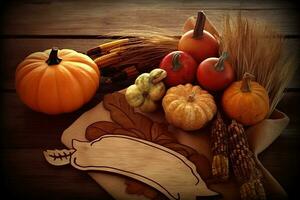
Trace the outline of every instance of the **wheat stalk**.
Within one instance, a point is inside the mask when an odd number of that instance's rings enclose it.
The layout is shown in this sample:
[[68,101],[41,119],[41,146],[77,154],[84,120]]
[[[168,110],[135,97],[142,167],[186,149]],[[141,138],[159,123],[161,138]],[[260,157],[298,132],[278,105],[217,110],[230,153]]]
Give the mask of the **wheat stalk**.
[[231,62],[234,68],[235,68],[237,80],[240,80],[245,72],[248,72],[252,74],[256,77],[256,81],[262,85],[268,92],[270,99],[270,110],[269,115],[272,113],[283,95],[284,90],[287,86],[295,71],[296,66],[294,57],[283,53],[287,49],[284,49],[284,41],[283,36],[279,34],[274,28],[264,22],[251,20],[243,17],[240,14],[234,18],[230,16],[226,16],[221,38],[221,51],[225,51],[229,53]]

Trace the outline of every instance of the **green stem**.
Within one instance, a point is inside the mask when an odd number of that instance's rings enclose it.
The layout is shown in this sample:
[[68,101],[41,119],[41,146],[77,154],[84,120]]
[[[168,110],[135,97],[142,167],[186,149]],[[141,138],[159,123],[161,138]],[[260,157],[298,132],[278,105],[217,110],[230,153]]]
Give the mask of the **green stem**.
[[53,47],[50,53],[49,57],[46,62],[48,65],[56,65],[58,64],[63,60],[59,58],[58,55],[58,49],[57,47]]
[[178,71],[182,66],[181,62],[180,61],[180,52],[178,51],[176,52],[175,52],[172,58],[172,70],[174,71]]
[[243,92],[251,92],[251,80],[255,78],[254,75],[250,74],[251,73],[246,72],[243,77],[241,86],[240,90]]
[[189,102],[193,102],[195,99],[195,94],[196,96],[195,92],[192,92],[188,97],[187,101]]
[[216,71],[220,71],[219,72],[224,70],[224,61],[228,58],[228,54],[227,52],[223,52],[221,56],[220,56],[218,61],[215,65],[215,67],[214,65]]

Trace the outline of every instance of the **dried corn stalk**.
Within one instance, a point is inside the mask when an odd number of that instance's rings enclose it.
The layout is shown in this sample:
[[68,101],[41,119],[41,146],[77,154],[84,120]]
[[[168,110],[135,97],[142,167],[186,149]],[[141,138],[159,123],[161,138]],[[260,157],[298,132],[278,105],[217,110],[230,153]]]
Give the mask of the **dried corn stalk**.
[[258,167],[253,154],[250,149],[247,139],[246,134],[242,125],[238,123],[233,119],[231,124],[228,128],[229,142],[228,140],[229,148],[229,155],[234,174],[237,180],[240,185],[240,192],[242,200],[259,200],[266,199],[265,191],[262,183],[263,175]]
[[215,120],[212,127],[211,136],[211,147],[213,156],[212,167],[212,173],[214,177],[216,177],[222,181],[224,181],[228,179],[229,175],[229,171],[228,152],[228,136],[226,124],[224,122],[220,113],[218,112]]

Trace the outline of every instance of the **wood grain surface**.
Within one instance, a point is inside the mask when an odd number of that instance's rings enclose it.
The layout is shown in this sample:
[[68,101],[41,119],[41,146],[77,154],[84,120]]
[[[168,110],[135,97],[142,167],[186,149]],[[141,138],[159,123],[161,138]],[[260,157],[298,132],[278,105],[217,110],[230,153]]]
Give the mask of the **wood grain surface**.
[[[219,28],[224,15],[242,13],[243,16],[265,20],[277,27],[280,32],[285,35],[290,50],[299,51],[300,32],[298,26],[299,19],[298,6],[288,1],[225,1],[217,0],[213,1],[205,0],[198,1],[186,0],[147,0],[142,2],[137,0],[106,0],[102,1],[50,0],[27,0],[19,2],[12,2],[1,5],[3,13],[1,17],[2,26],[0,43],[1,47],[0,64],[1,82],[1,117],[1,159],[3,192],[8,195],[8,199],[22,198],[29,199],[114,199],[100,187],[86,174],[67,166],[58,169],[47,164],[42,155],[43,149],[64,148],[60,141],[61,133],[65,129],[84,112],[90,109],[102,100],[104,94],[111,90],[125,88],[127,85],[120,85],[115,88],[101,88],[97,94],[91,101],[76,112],[54,116],[50,116],[32,111],[22,104],[14,89],[14,72],[18,63],[30,53],[57,46],[61,48],[71,48],[84,53],[89,48],[109,40],[115,35],[121,35],[121,31],[152,30],[166,31],[171,34],[179,36],[182,32],[182,24],[187,17],[195,15],[198,10],[203,9],[211,21]],[[290,117],[290,124],[278,139],[264,152],[260,155],[260,159],[264,165],[286,190],[292,199],[298,194],[296,182],[300,179],[299,174],[300,162],[297,155],[300,145],[300,110],[298,105],[300,100],[300,73],[299,66],[296,74],[278,107]]]

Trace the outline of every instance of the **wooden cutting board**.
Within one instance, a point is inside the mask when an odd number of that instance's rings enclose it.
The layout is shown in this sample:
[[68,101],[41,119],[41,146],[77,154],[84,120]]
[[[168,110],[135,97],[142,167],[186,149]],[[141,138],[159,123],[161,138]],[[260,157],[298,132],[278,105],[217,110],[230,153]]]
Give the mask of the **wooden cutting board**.
[[[277,138],[288,123],[289,119],[285,114],[276,110],[270,118],[248,129],[247,130],[249,142],[253,152],[257,155],[265,149]],[[100,121],[105,121],[112,122],[110,112],[103,107],[103,101],[96,106],[82,115],[67,129],[63,132],[61,140],[68,148],[72,148],[72,140],[74,139],[82,141],[87,141],[85,136],[86,128],[93,123]],[[134,200],[137,199],[148,199],[140,195],[134,195],[126,193],[126,177],[111,173],[93,172],[92,171],[87,173],[100,185],[105,189],[116,199],[130,199]],[[190,147],[191,147],[201,154],[206,156],[210,162],[212,157],[210,149],[209,133],[209,129],[204,129],[194,132],[186,132],[168,125],[168,130],[176,137],[179,142]],[[239,190],[234,178],[232,178],[225,183],[211,184],[208,187],[212,190],[222,194],[225,199],[239,199]],[[269,196],[274,196],[282,198],[286,198],[286,194],[280,185],[262,165],[258,160],[265,177],[265,184],[266,190]],[[154,121],[161,123],[166,123],[162,109],[160,109],[153,113],[149,114],[141,113]],[[119,98],[119,95],[115,95],[114,98]],[[140,111],[136,110],[134,111],[138,112]]]

